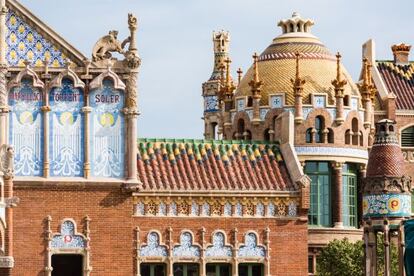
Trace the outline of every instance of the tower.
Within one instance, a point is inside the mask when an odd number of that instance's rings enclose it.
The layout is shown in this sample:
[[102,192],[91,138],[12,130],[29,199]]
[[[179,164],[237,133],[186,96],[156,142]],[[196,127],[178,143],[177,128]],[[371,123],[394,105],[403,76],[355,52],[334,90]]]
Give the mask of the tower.
[[213,32],[214,60],[214,64],[213,71],[209,80],[203,83],[202,88],[202,94],[204,101],[204,118],[205,128],[204,135],[206,139],[217,139],[221,132],[219,128],[221,117],[219,110],[218,94],[220,87],[221,72],[223,72],[225,67],[225,61],[229,55],[229,48],[230,36],[228,32],[224,31],[220,31],[216,32]]
[[404,159],[396,134],[395,121],[386,119],[376,122],[376,131],[375,140],[370,153],[368,162],[368,166],[365,180],[362,187],[363,199],[363,210],[365,253],[365,275],[378,276],[377,258],[377,249],[379,236],[380,232],[384,241],[384,275],[387,276],[391,275],[391,251],[390,246],[392,237],[398,237],[399,263],[400,275],[405,275],[403,271],[404,232],[402,228],[403,221],[411,216],[411,177],[406,176],[404,169]]

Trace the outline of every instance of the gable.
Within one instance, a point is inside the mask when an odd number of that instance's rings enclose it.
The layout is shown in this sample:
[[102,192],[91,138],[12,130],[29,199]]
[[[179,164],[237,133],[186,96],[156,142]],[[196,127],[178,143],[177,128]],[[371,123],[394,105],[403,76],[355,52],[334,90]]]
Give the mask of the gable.
[[77,50],[69,44],[51,29],[32,14],[20,4],[13,0],[8,0],[8,6],[9,10],[6,19],[7,34],[6,35],[7,48],[6,57],[9,66],[16,66],[23,67],[26,60],[30,62],[32,66],[44,66],[43,62],[48,58],[50,67],[64,67],[68,58],[73,62],[82,66],[82,61],[86,58]]

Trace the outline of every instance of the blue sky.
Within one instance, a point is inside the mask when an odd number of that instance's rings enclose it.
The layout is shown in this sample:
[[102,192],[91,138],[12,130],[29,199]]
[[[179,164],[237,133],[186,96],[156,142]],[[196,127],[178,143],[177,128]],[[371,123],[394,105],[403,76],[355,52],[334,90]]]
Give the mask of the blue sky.
[[87,56],[91,57],[91,50],[95,42],[113,28],[120,31],[119,37],[121,41],[128,35],[127,22],[127,14],[132,11],[139,19],[138,44],[142,63],[139,79],[139,105],[141,113],[138,126],[139,137],[202,138],[203,133],[201,84],[209,78],[213,64],[213,57],[211,36],[213,31],[222,29],[230,31],[231,35],[230,53],[233,60],[233,74],[238,67],[242,67],[245,72],[250,65],[252,52],[262,52],[280,32],[277,22],[281,19],[290,17],[293,11],[299,12],[303,17],[312,18],[316,23],[312,30],[313,34],[319,37],[332,52],[340,51],[345,65],[355,80],[359,73],[361,61],[361,45],[370,38],[376,39],[377,59],[392,59],[391,45],[400,42],[413,44],[412,27],[414,23],[411,1],[398,1],[370,0],[363,1],[301,0],[278,1],[272,0],[173,0],[72,0],[68,1],[46,0],[19,0],[36,15]]

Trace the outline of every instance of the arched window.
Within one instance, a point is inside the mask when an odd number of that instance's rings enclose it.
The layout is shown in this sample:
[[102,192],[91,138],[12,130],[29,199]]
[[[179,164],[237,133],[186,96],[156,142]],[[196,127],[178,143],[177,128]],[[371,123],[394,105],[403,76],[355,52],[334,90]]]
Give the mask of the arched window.
[[352,121],[352,130],[353,134],[352,139],[352,145],[358,145],[359,142],[358,135],[359,137],[358,133],[359,135],[358,126],[358,120],[355,118],[353,118]]
[[321,116],[317,116],[315,119],[315,142],[318,143],[322,143],[324,142],[323,139],[324,121],[324,118]]
[[406,128],[402,131],[401,136],[401,146],[404,147],[414,147],[414,126],[413,126]]
[[328,143],[334,143],[334,133],[332,129],[330,127],[328,130]]
[[312,128],[308,128],[306,131],[306,143],[310,143],[314,142],[312,140]]
[[214,139],[218,139],[218,124],[216,122],[212,122],[214,123],[211,123],[211,128],[213,136],[212,138]]
[[245,132],[245,140],[252,140],[252,136],[250,131],[248,130],[246,131]]
[[349,145],[350,143],[351,137],[350,137],[351,135],[350,130],[347,130],[345,133],[345,144]]
[[245,126],[244,121],[243,119],[239,119],[238,122],[238,126],[237,124],[238,128],[237,129],[240,136],[242,137],[243,134],[245,130]]
[[389,131],[392,132],[394,131],[394,126],[390,125],[389,127]]
[[344,106],[349,106],[349,95],[345,95],[344,98]]
[[363,146],[364,142],[363,141],[363,134],[361,130],[359,133],[359,145],[362,146]]
[[264,132],[264,141],[270,141],[270,132],[269,134],[270,130],[271,129],[266,129]]
[[249,96],[248,99],[247,103],[247,107],[252,107],[253,105],[253,100],[251,96]]

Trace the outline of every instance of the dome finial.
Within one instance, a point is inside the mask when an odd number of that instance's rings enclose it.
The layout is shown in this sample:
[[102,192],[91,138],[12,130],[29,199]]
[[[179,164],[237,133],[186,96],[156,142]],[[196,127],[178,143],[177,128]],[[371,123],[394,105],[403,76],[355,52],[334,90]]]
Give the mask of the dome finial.
[[259,55],[258,57],[257,53],[253,53],[255,54],[252,56],[254,61],[253,66],[253,78],[249,83],[249,87],[250,85],[253,97],[254,98],[259,98],[261,97],[260,92],[263,82],[259,80],[258,61]]
[[314,21],[310,19],[303,19],[298,12],[293,12],[292,16],[291,18],[279,21],[278,26],[282,27],[283,32],[284,34],[289,33],[298,33],[296,32],[303,33],[310,33],[310,27],[314,25]]

